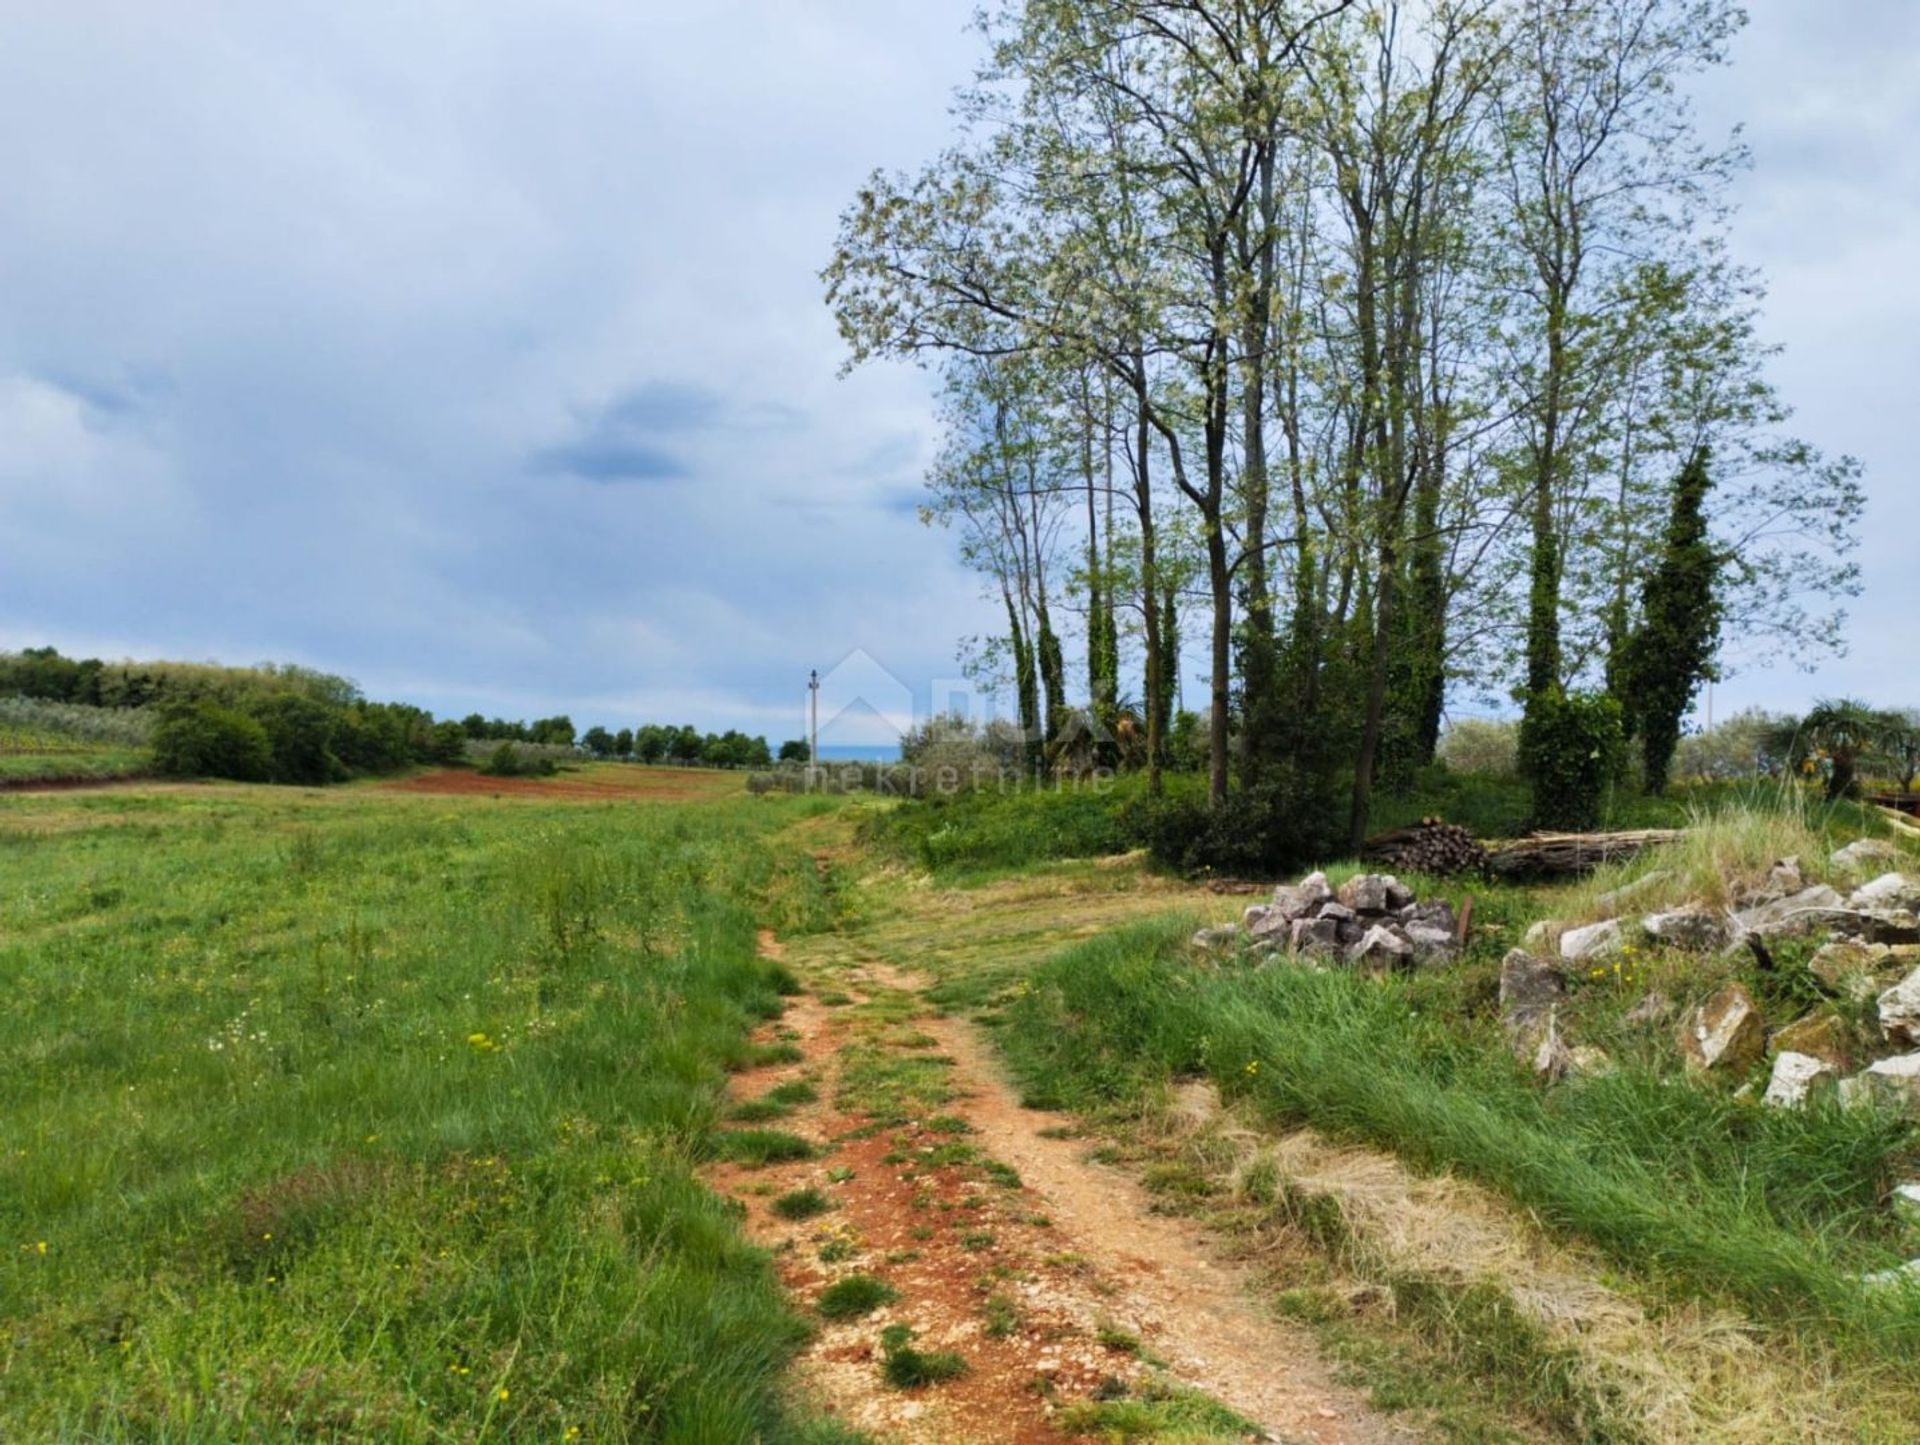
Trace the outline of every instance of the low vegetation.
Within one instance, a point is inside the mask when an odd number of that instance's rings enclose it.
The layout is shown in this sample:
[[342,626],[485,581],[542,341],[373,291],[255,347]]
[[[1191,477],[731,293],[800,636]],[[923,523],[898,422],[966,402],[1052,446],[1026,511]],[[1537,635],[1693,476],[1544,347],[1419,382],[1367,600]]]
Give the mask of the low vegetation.
[[1913,1241],[1882,1204],[1910,1140],[1905,1123],[1868,1110],[1763,1111],[1716,1087],[1682,1087],[1676,1052],[1621,1020],[1637,992],[1612,971],[1586,982],[1575,1002],[1617,1056],[1615,1072],[1545,1093],[1514,1066],[1492,1026],[1495,957],[1515,900],[1489,900],[1489,944],[1460,968],[1375,981],[1348,973],[1294,969],[1195,971],[1186,942],[1191,920],[1142,925],[1077,947],[1022,978],[1006,1005],[1002,1036],[1034,1104],[1096,1111],[1137,1108],[1169,1078],[1201,1075],[1280,1125],[1297,1124],[1390,1150],[1422,1168],[1454,1170],[1493,1185],[1551,1225],[1581,1234],[1664,1287],[1737,1302],[1753,1313],[1893,1359],[1920,1342],[1920,1300],[1861,1288],[1859,1274],[1900,1262]]
[[[695,1181],[691,1163],[713,1146],[727,1069],[747,1061],[749,1027],[779,1010],[785,970],[755,956],[755,929],[775,878],[792,877],[765,841],[766,811],[498,810],[354,790],[316,796],[223,790],[0,799],[0,885],[13,902],[0,954],[10,1000],[0,1026],[7,1147],[0,1155],[0,1434],[12,1439],[323,1438],[813,1439],[780,1402],[779,1371],[805,1331],[725,1208]],[[819,897],[783,884],[774,917],[803,928]],[[749,1152],[792,1152],[785,1137],[766,1135]]]

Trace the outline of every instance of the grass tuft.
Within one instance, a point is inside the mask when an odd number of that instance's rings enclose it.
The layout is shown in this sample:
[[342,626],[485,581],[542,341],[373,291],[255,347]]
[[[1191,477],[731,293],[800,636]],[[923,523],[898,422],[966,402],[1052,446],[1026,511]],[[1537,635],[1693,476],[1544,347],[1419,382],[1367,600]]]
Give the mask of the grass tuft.
[[790,1191],[775,1198],[770,1206],[771,1211],[780,1218],[792,1221],[801,1221],[816,1217],[833,1209],[832,1201],[817,1188],[806,1188],[800,1190]]
[[882,1376],[889,1385],[903,1390],[950,1381],[966,1374],[968,1366],[958,1353],[944,1351],[921,1351],[911,1345],[912,1330],[903,1323],[887,1326],[880,1335],[883,1353]]
[[899,1292],[883,1280],[865,1274],[851,1274],[825,1288],[816,1299],[816,1309],[826,1319],[838,1321],[861,1317],[897,1299]]

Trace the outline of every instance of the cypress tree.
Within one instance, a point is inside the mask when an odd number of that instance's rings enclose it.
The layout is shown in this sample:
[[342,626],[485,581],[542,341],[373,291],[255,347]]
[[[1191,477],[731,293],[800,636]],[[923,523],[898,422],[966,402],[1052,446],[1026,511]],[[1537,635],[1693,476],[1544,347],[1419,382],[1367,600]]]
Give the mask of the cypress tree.
[[1657,794],[1665,789],[1682,722],[1702,681],[1710,675],[1722,617],[1715,587],[1724,558],[1710,541],[1705,503],[1712,486],[1707,448],[1697,447],[1677,479],[1660,558],[1643,588],[1641,620],[1628,644],[1622,702],[1632,714],[1641,746],[1647,792]]

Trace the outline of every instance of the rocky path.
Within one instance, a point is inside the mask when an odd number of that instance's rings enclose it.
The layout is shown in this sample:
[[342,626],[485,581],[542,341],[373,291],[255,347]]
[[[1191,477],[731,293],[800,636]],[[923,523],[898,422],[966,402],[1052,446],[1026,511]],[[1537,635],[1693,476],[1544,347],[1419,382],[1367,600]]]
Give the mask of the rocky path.
[[[710,1182],[744,1204],[749,1235],[774,1250],[787,1289],[821,1324],[797,1371],[819,1406],[883,1442],[1035,1442],[1079,1438],[1261,1439],[1329,1445],[1383,1445],[1415,1438],[1335,1381],[1306,1332],[1269,1318],[1254,1302],[1240,1270],[1213,1254],[1197,1225],[1151,1212],[1149,1197],[1121,1170],[1090,1161],[1068,1118],[1022,1109],[972,1024],[936,1013],[911,977],[874,960],[828,965],[797,949],[786,955],[807,989],[761,1037],[784,1061],[740,1076],[735,1087],[738,1126],[806,1140],[809,1156],[759,1164],[759,1155],[797,1152],[791,1142],[712,1168]],[[871,1305],[867,1312],[823,1319],[821,1307]],[[957,1376],[934,1383],[904,1383],[954,1370]]]

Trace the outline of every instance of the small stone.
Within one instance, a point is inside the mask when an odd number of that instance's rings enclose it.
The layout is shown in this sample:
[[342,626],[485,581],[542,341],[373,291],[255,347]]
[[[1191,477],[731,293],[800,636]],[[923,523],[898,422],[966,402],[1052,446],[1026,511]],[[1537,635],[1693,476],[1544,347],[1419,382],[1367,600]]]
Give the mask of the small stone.
[[1831,1090],[1837,1085],[1838,1071],[1831,1062],[1806,1054],[1789,1051],[1777,1055],[1763,1102],[1770,1106],[1784,1108],[1802,1108],[1822,1089]]
[[1608,920],[1563,932],[1558,940],[1561,957],[1573,963],[1607,957],[1619,951],[1625,939],[1619,919]]
[[1822,927],[1832,926],[1838,917],[1847,916],[1844,901],[1836,891],[1824,885],[1816,885],[1735,914],[1731,920],[1735,938],[1751,933],[1763,937],[1798,936]]
[[1246,910],[1244,921],[1250,936],[1256,939],[1284,939],[1288,936],[1292,921],[1284,909],[1276,906],[1255,905]]
[[1413,945],[1397,931],[1384,925],[1374,925],[1367,930],[1358,943],[1349,950],[1348,959],[1352,964],[1379,969],[1392,969],[1404,966],[1412,960]]
[[1808,968],[1827,991],[1839,997],[1859,1002],[1871,997],[1879,988],[1874,974],[1892,959],[1892,950],[1886,946],[1847,940],[1826,943],[1809,960]]
[[1847,1082],[1855,1087],[1848,1089],[1843,1085],[1842,1102],[1863,1101],[1920,1117],[1920,1053],[1910,1053],[1879,1060]]
[[1793,856],[1778,861],[1770,868],[1767,879],[1768,886],[1785,896],[1802,891],[1806,886],[1798,857]]
[[1887,1270],[1872,1272],[1861,1276],[1861,1284],[1874,1288],[1909,1287],[1920,1287],[1920,1258]]
[[1604,1077],[1617,1072],[1617,1067],[1606,1051],[1595,1046],[1581,1045],[1572,1048],[1569,1052],[1567,1071],[1570,1075],[1581,1077]]
[[1888,872],[1854,890],[1847,900],[1847,906],[1857,910],[1875,912],[1901,911],[1912,912],[1920,908],[1920,884],[1896,872]]
[[1401,909],[1399,915],[1401,922],[1409,926],[1420,926],[1444,931],[1451,935],[1458,934],[1458,919],[1451,904],[1444,900],[1436,899],[1423,902],[1412,903]]
[[1895,1187],[1891,1196],[1892,1207],[1895,1213],[1911,1225],[1920,1225],[1920,1182],[1907,1182]]
[[1557,1022],[1557,1007],[1546,1009],[1543,1027],[1539,1028],[1533,1042],[1529,1066],[1535,1074],[1548,1082],[1556,1082],[1566,1077],[1573,1065],[1572,1055],[1559,1033]]
[[1323,872],[1316,872],[1306,876],[1298,884],[1277,886],[1274,892],[1272,906],[1281,912],[1289,921],[1309,914],[1320,904],[1332,897],[1332,890]]
[[1564,1000],[1568,994],[1565,976],[1555,962],[1534,956],[1521,949],[1510,950],[1503,960],[1499,988],[1499,1000],[1504,1010],[1551,1006]]
[[1844,1071],[1852,1067],[1852,1048],[1847,1027],[1843,1020],[1830,1012],[1808,1016],[1776,1032],[1770,1040],[1770,1047],[1776,1054],[1793,1053],[1810,1056],[1830,1064],[1837,1070]]
[[1458,950],[1453,930],[1432,927],[1421,923],[1404,925],[1403,932],[1412,947],[1415,960],[1423,964],[1450,960]]
[[1362,915],[1378,915],[1396,911],[1412,900],[1412,893],[1393,876],[1381,874],[1360,874],[1350,879],[1340,887],[1337,894],[1340,903]]
[[1290,946],[1296,954],[1334,953],[1340,950],[1339,924],[1334,920],[1315,918],[1302,918],[1294,921],[1291,927]]
[[1239,930],[1231,925],[1215,927],[1201,928],[1192,935],[1190,945],[1197,950],[1208,952],[1215,952],[1232,946],[1239,938]]
[[1342,923],[1358,922],[1358,915],[1350,908],[1336,901],[1328,901],[1319,905],[1314,916]]
[[1862,873],[1871,868],[1898,861],[1902,856],[1898,848],[1883,839],[1861,838],[1832,853],[1829,861],[1832,868],[1838,872]]
[[1706,952],[1723,948],[1728,940],[1728,926],[1723,916],[1701,907],[1691,906],[1661,913],[1647,915],[1641,919],[1641,929],[1653,939],[1673,947],[1689,951]]
[[1738,984],[1729,984],[1692,1013],[1680,1033],[1680,1043],[1690,1068],[1700,1070],[1723,1068],[1731,1072],[1741,1072],[1764,1054],[1766,1039],[1764,1018],[1744,988]]
[[1911,1047],[1920,1046],[1920,969],[1916,969],[1897,984],[1880,995],[1877,1004],[1879,1024],[1883,1035],[1889,1043]]

